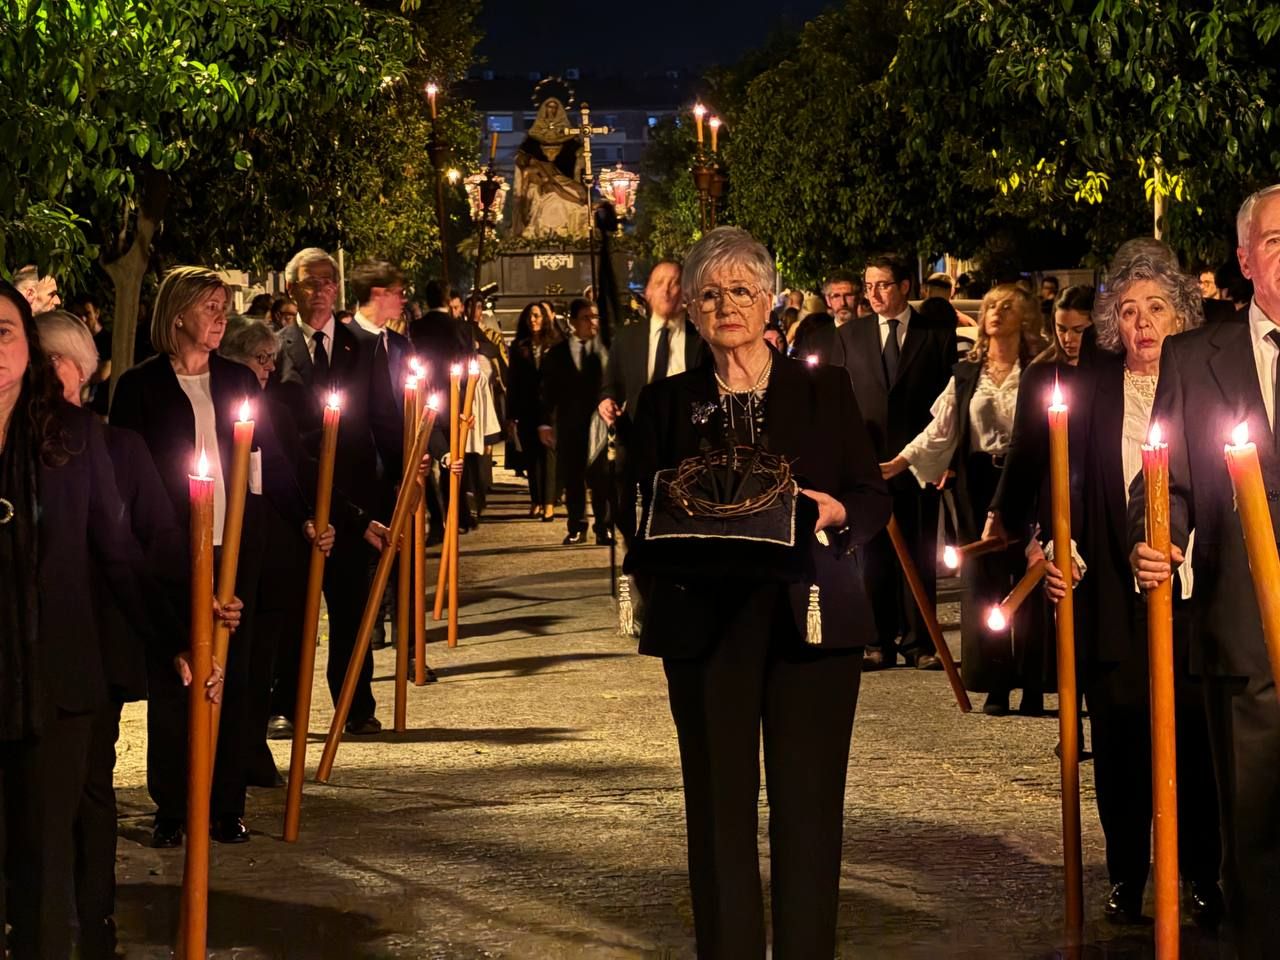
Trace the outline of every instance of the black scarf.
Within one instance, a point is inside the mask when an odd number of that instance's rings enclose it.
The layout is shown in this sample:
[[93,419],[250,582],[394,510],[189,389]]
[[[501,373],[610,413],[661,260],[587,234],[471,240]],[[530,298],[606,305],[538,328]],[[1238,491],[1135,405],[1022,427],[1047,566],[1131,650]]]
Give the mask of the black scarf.
[[38,486],[39,452],[28,410],[30,403],[29,390],[25,385],[8,423],[8,431],[0,457],[0,500],[0,521],[9,516],[8,522],[0,524],[0,741],[24,739],[39,734],[47,692],[38,662]]

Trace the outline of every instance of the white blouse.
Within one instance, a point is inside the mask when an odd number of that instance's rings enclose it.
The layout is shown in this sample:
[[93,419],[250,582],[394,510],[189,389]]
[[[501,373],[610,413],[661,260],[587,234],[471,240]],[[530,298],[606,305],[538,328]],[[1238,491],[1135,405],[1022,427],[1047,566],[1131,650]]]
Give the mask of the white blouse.
[[[1142,447],[1147,441],[1153,397],[1147,397],[1138,386],[1139,379],[1126,370],[1124,381],[1124,410],[1122,434],[1122,467],[1125,484],[1125,501],[1127,506],[1129,499],[1129,489],[1133,480],[1142,470]],[[1194,543],[1194,532],[1188,539],[1184,562],[1177,570],[1182,599],[1189,599],[1192,594],[1194,578],[1191,562]]]
[[[1021,371],[1020,365],[1015,365],[1001,384],[995,384],[984,365],[969,405],[969,451],[1001,456],[1008,452],[1016,407]],[[956,429],[956,384],[953,376],[930,410],[934,420],[900,452],[922,486],[939,481],[951,465],[959,439]]]
[[221,546],[226,509],[226,492],[216,430],[216,413],[211,394],[210,377],[207,372],[199,375],[176,374],[179,385],[188,398],[193,410],[195,425],[195,445],[196,457],[203,450],[207,457],[208,473],[214,480],[214,505],[213,542],[215,546]]

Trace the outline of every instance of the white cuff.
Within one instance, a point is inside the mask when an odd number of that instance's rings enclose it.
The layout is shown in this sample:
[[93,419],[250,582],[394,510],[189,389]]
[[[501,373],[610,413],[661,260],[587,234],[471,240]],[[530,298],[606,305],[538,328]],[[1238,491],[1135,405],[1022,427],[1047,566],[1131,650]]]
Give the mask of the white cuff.
[[[1071,541],[1071,558],[1079,569],[1080,575],[1081,580],[1087,572],[1087,566],[1079,552],[1077,546],[1076,542],[1073,538]],[[1042,548],[1046,559],[1050,563],[1054,562],[1054,543],[1052,539],[1045,543]]]

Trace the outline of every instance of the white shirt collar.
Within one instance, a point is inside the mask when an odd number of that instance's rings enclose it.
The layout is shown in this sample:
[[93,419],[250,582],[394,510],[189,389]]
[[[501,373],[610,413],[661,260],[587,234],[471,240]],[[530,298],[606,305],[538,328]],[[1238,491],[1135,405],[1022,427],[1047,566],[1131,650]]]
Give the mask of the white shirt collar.
[[[324,334],[324,342],[327,350],[331,350],[334,339],[336,324],[335,316],[331,313],[326,321],[325,325],[318,330]],[[295,321],[309,343],[313,339],[313,334],[318,331],[298,315]]]
[[1256,299],[1251,301],[1248,317],[1252,339],[1255,345],[1267,339],[1269,334],[1272,330],[1280,328],[1270,319],[1259,305]]
[[886,325],[890,319],[895,319],[899,321],[904,328],[908,325],[912,310],[909,303],[902,312],[894,317],[878,316],[878,322],[882,325]]
[[361,329],[375,336],[381,337],[385,332],[385,327],[379,327],[363,315],[363,313],[357,310],[354,315],[354,322],[359,325]]
[[676,318],[666,318],[656,314],[651,315],[650,325],[651,335],[665,327],[669,327],[673,333],[683,328],[683,324],[678,323]]

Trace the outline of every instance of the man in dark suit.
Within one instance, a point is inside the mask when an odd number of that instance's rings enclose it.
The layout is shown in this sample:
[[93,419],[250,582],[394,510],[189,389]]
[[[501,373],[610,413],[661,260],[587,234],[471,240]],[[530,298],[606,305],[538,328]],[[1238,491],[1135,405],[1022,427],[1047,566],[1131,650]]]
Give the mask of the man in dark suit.
[[[1280,806],[1280,704],[1264,638],[1259,608],[1223,450],[1237,424],[1247,424],[1249,439],[1257,445],[1273,528],[1280,528],[1280,457],[1274,439],[1280,415],[1277,394],[1280,351],[1280,184],[1248,197],[1238,215],[1238,257],[1243,273],[1255,286],[1246,322],[1215,323],[1172,338],[1164,343],[1152,420],[1160,422],[1169,445],[1170,516],[1174,563],[1181,563],[1191,534],[1195,533],[1192,670],[1203,674],[1219,800],[1223,846],[1223,885],[1238,955],[1246,960],[1272,956],[1280,938],[1280,914],[1274,908],[1274,890],[1280,878],[1280,835],[1275,828],[1275,812]],[[1128,521],[1134,573],[1143,589],[1151,589],[1171,576],[1170,564],[1145,544],[1145,486],[1140,472],[1130,490]]]
[[[911,283],[909,264],[897,255],[877,255],[868,260],[864,273],[865,289],[876,315],[853,318],[839,327],[833,355],[840,358],[850,377],[861,410],[880,460],[887,461],[931,421],[931,406],[948,383],[957,357],[955,325],[921,315],[907,302]],[[940,669],[940,664],[901,571],[886,531],[879,534],[867,546],[866,582],[874,602],[878,639],[866,652],[866,668],[873,670],[896,665],[898,637],[904,659],[922,669]],[[915,479],[905,473],[889,481],[895,516],[932,602],[935,595],[936,545],[939,493],[933,488],[921,490]]]
[[[822,287],[829,312],[812,314],[804,318],[794,340],[793,355],[805,361],[844,366],[843,346],[837,335],[838,330],[858,316],[858,309],[864,297],[863,281],[850,271],[838,270],[831,274]],[[816,361],[808,359],[816,356]]]
[[558,465],[562,471],[568,520],[568,532],[563,545],[576,545],[584,542],[587,528],[586,507],[588,488],[591,496],[596,544],[610,544],[607,478],[598,450],[591,450],[592,417],[596,410],[603,374],[604,358],[597,338],[598,316],[595,305],[584,299],[575,299],[569,308],[572,336],[551,348],[542,364],[540,440],[547,446],[556,450]]
[[[382,549],[387,529],[383,524],[385,492],[379,479],[380,435],[384,450],[390,455],[385,409],[374,403],[375,338],[357,335],[355,324],[337,324],[333,311],[336,294],[337,264],[320,248],[306,248],[294,256],[285,270],[288,293],[299,307],[299,322],[281,330],[281,349],[277,375],[283,383],[298,383],[309,389],[288,394],[299,399],[299,408],[292,412],[301,430],[317,445],[324,404],[331,390],[339,395],[342,405],[333,484],[354,507],[349,527],[338,529],[335,544],[325,568],[324,590],[330,625],[327,679],[335,702],[342,685],[370,585],[371,546]],[[372,657],[370,653],[362,669],[347,725],[347,733],[370,734],[380,730],[371,689]],[[283,733],[279,716],[271,722]],[[375,433],[374,419],[381,421]]]
[[606,425],[615,428],[618,452],[617,527],[629,544],[635,526],[635,479],[628,474],[626,449],[641,390],[648,384],[697,367],[702,360],[704,346],[695,326],[686,318],[681,290],[681,268],[678,262],[667,260],[658,263],[651,272],[644,292],[651,312],[648,323],[627,325],[615,331],[604,370],[598,410]]

